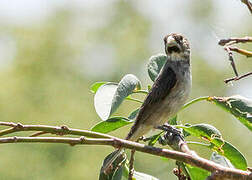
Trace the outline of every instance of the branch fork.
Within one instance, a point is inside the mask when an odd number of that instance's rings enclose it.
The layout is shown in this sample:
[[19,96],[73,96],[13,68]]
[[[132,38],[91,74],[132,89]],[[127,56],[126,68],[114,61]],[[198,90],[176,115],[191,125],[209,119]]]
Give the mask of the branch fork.
[[232,51],[233,52],[235,52],[245,56],[248,58],[252,57],[252,51],[250,51],[242,49],[235,47],[232,46],[232,45],[240,43],[247,43],[252,42],[252,37],[244,37],[242,38],[234,38],[222,39],[217,43],[221,46],[224,46],[224,50],[228,53],[229,60],[235,74],[235,77],[224,80],[225,83],[227,83],[231,81],[236,81],[246,77],[252,74],[252,72],[247,73],[241,76],[238,75],[238,71],[237,71],[233,55]]

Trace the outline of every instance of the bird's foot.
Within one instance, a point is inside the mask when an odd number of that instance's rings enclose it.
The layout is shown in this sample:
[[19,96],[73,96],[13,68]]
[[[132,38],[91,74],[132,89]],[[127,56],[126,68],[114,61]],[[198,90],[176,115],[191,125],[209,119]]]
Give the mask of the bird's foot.
[[148,140],[145,139],[148,139],[144,136],[142,136],[135,142],[144,141],[144,142]]
[[181,135],[181,131],[175,128],[167,123],[163,124],[165,125],[157,126],[156,129],[159,129],[167,132],[168,133],[172,133],[174,135]]
[[173,142],[175,137],[176,137],[183,140],[184,139],[183,135],[181,131],[172,126],[167,123],[164,124],[164,125],[156,127],[156,129],[158,129],[162,130],[166,132],[163,136],[159,138],[159,143],[163,145],[171,144],[171,142]]

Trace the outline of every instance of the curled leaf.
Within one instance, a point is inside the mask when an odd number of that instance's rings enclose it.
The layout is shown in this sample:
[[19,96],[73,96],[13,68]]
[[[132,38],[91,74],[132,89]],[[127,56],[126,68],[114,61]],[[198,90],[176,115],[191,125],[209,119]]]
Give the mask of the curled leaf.
[[148,72],[150,79],[154,82],[159,73],[164,65],[167,59],[167,56],[164,54],[158,54],[154,56],[151,56],[147,65],[148,71]]
[[122,179],[123,173],[124,165],[126,162],[126,156],[127,155],[123,154],[120,156],[114,161],[113,162],[110,169],[109,169],[105,172],[103,171],[103,167],[112,159],[117,152],[118,151],[115,151],[106,156],[103,162],[103,164],[100,171],[99,180],[118,180]]
[[208,101],[213,102],[217,105],[221,107],[232,114],[233,115],[243,124],[251,131],[252,131],[252,100],[250,99],[248,99],[239,95],[235,95],[237,96],[225,97],[210,97],[209,96]]
[[102,84],[104,85],[100,86],[96,93],[94,97],[94,103],[95,109],[97,113],[102,120],[107,120],[110,115],[112,104],[112,102],[113,98],[118,86],[116,83],[108,83],[106,84]]
[[112,114],[119,106],[125,98],[132,94],[133,90],[137,89],[141,89],[141,84],[137,77],[131,74],[128,74],[124,76],[120,82],[119,81],[118,87],[115,93],[113,98],[112,103],[110,114]]
[[114,83],[108,83],[101,85],[102,83],[94,85],[93,88],[93,92],[99,85],[99,87],[96,92],[94,99],[94,103],[96,111],[99,116],[102,120],[105,120],[109,118],[117,109],[126,97],[127,97],[131,94],[132,94],[135,89],[141,89],[141,84],[137,77],[131,74],[126,74],[122,79],[119,83],[120,84]]

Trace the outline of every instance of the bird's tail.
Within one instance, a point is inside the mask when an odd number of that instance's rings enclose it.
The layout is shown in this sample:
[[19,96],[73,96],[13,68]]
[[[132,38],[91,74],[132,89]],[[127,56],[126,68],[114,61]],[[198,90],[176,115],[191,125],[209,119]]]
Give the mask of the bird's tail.
[[106,173],[110,168],[112,164],[124,151],[124,149],[122,148],[120,148],[118,149],[111,154],[109,154],[111,155],[106,158],[108,158],[107,162],[105,158],[103,165],[101,169],[101,172],[105,172]]

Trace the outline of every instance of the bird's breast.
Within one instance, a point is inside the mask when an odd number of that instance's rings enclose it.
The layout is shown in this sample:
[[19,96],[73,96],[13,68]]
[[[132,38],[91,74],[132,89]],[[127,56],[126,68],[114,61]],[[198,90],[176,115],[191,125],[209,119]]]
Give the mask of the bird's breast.
[[156,119],[155,124],[160,125],[160,124],[164,124],[166,122],[171,118],[177,114],[177,113],[182,107],[185,103],[189,96],[191,88],[191,75],[189,70],[188,72],[184,73],[178,74],[177,79],[177,81],[175,85],[170,92],[164,99],[160,104],[159,107],[158,111],[155,116]]

